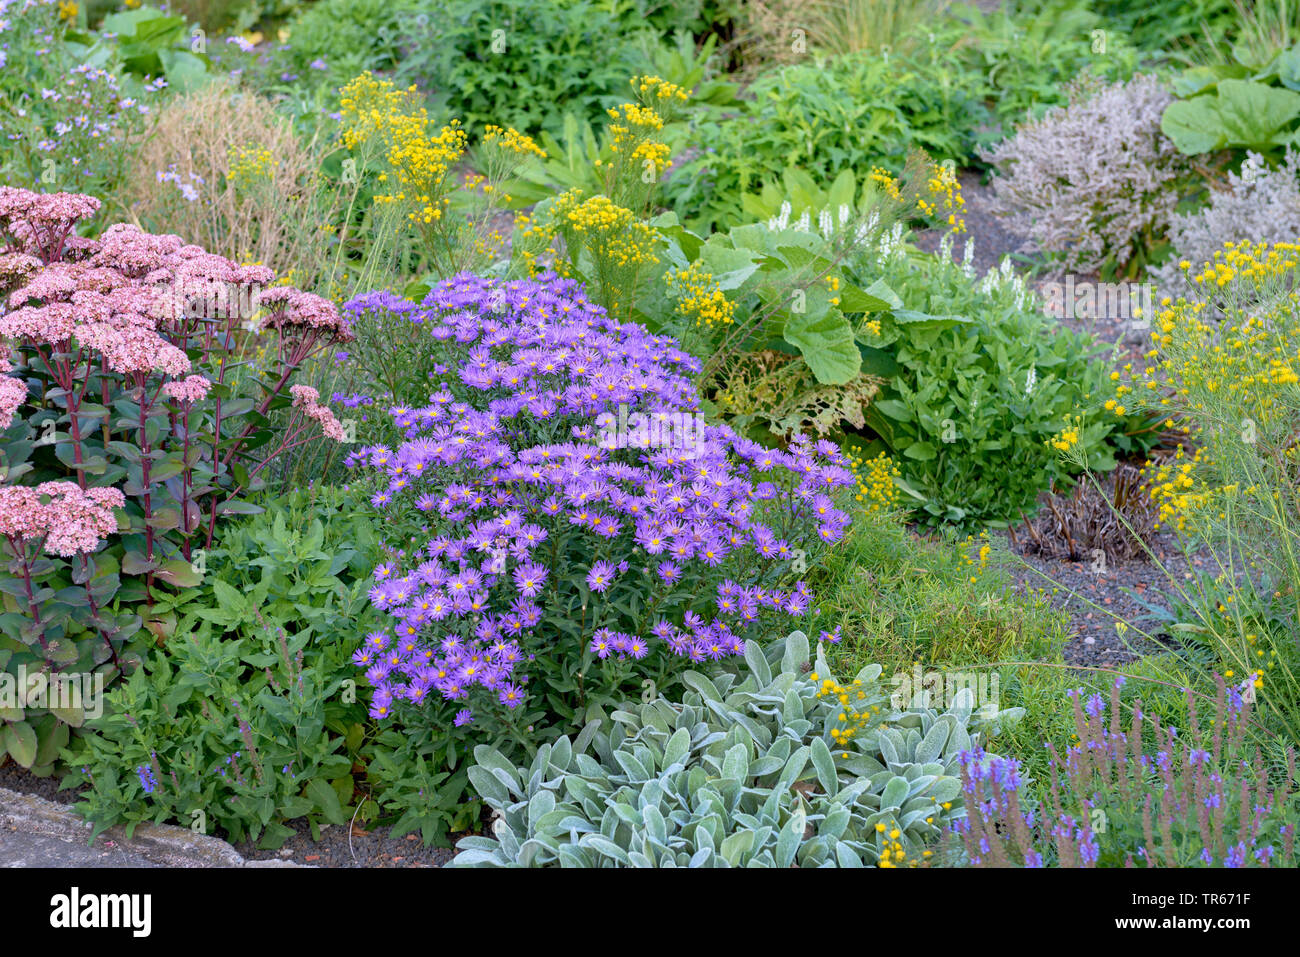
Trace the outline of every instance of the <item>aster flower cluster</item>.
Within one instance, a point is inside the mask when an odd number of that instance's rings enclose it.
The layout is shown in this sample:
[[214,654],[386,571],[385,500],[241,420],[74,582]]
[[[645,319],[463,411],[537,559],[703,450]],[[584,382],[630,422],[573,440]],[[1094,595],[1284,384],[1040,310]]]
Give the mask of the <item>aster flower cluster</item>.
[[[623,410],[652,415],[697,411],[691,376],[700,365],[671,339],[612,319],[573,281],[543,274],[537,281],[500,282],[463,273],[437,285],[419,306],[420,321],[447,352],[449,372],[422,407],[394,406],[388,413],[407,439],[397,447],[363,446],[349,457],[374,483],[373,504],[400,522],[406,515],[434,527],[434,536],[414,552],[377,567],[371,602],[397,619],[393,632],[372,633],[356,658],[374,687],[372,715],[387,718],[398,701],[424,702],[432,692],[452,702],[489,700],[513,709],[524,700],[529,670],[581,672],[590,687],[628,679],[632,661],[652,656],[662,675],[672,667],[739,654],[773,617],[804,615],[812,595],[802,580],[782,589],[811,547],[839,540],[849,520],[832,501],[832,491],[854,485],[845,460],[833,443],[796,439],[786,451],[769,450],[723,426],[701,426],[690,447],[609,447],[596,439],[599,427]],[[387,309],[392,297],[374,293],[348,303],[347,310]]]
[[[1244,746],[1250,703],[1220,678],[1214,718],[1207,732],[1198,730],[1195,697],[1186,693],[1192,730],[1182,735],[1143,713],[1140,699],[1134,699],[1128,728],[1122,727],[1120,693],[1126,679],[1118,677],[1108,698],[1078,689],[1071,692],[1078,742],[1061,753],[1049,742],[1051,785],[1038,811],[1021,807],[1021,769],[1016,760],[988,759],[978,750],[960,755],[968,816],[952,825],[974,866],[1042,866],[1045,856],[1038,843],[1050,848],[1060,866],[1266,866],[1294,860],[1295,819],[1292,809],[1295,754],[1288,752],[1286,779],[1276,786],[1257,749],[1252,756]],[[1155,753],[1148,753],[1144,740],[1155,741]]]
[[128,161],[131,152],[122,148],[123,140],[142,126],[158,85],[149,82],[142,90],[126,90],[119,74],[90,62],[81,62],[63,41],[60,15],[77,4],[50,0],[0,0],[0,66],[7,75],[24,78],[21,84],[7,84],[9,93],[0,120],[0,138],[12,178],[32,184],[39,182],[77,183],[82,189],[93,189],[116,179]]

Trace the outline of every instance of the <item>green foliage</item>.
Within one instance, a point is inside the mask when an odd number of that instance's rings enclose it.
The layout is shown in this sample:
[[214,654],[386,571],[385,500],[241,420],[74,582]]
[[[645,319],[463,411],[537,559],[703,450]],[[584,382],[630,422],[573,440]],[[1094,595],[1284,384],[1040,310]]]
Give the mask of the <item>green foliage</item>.
[[[349,822],[342,809],[351,797],[350,758],[338,753],[342,739],[326,732],[326,699],[339,691],[348,662],[341,653],[334,660],[299,662],[311,636],[308,630],[293,637],[265,635],[262,640],[223,637],[204,626],[154,655],[150,663],[107,697],[108,714],[92,723],[95,734],[84,737],[85,750],[66,753],[64,759],[87,769],[64,780],[72,785],[87,779],[92,787],[78,807],[99,833],[117,823],[126,823],[129,834],[140,821],[174,821],[209,832],[209,820],[234,840],[261,838],[262,847],[278,847],[292,832],[283,821],[306,816],[314,828],[322,820],[341,825]],[[235,597],[218,583],[220,598]]]
[[[472,128],[492,124],[535,133],[540,127],[558,131],[566,111],[590,122],[626,98],[627,78],[649,65],[648,47],[658,40],[652,31],[629,29],[614,13],[588,2],[533,0],[451,0],[421,11],[404,22],[414,45],[402,59],[397,76],[429,90],[448,113]],[[538,104],[547,105],[539,116]]]
[[[1207,37],[1221,39],[1236,31],[1238,18],[1233,0],[1151,0],[1138,4],[1125,0],[1086,0],[1086,6],[1103,20],[1109,31],[1127,36],[1133,45],[1140,49],[1164,54],[1183,53],[1193,44],[1203,43]],[[1052,4],[1055,0],[1021,0],[1020,9],[1033,9]]]
[[260,838],[260,847],[277,848],[292,832],[285,822],[304,817],[315,831],[320,822],[344,825],[353,795],[352,766],[364,734],[365,710],[354,684],[351,654],[374,615],[368,611],[366,569],[376,553],[376,533],[344,495],[296,493],[246,524],[230,529],[206,557],[203,583],[176,598],[167,614],[176,617],[175,635],[126,681],[105,696],[103,715],[86,723],[90,732],[61,755],[71,768],[62,785],[90,784],[78,808],[99,832],[121,822],[131,831],[140,821],[173,821],[211,834],[218,828],[233,840]]
[[201,48],[195,49],[196,29],[182,16],[170,16],[153,7],[142,6],[107,15],[98,32],[69,31],[65,37],[66,48],[83,63],[100,69],[115,63],[124,72],[139,78],[163,77],[171,88],[184,92],[206,83],[211,60]]
[[[845,313],[866,314],[888,307],[886,302],[848,283],[834,290],[824,279],[835,267],[834,252],[825,238],[796,228],[773,229],[761,224],[739,226],[704,238],[680,227],[671,213],[653,220],[665,244],[665,261],[678,270],[697,262],[712,278],[736,308],[735,327],[741,330],[746,347],[759,349],[774,347],[801,355],[819,383],[843,385],[861,372],[861,357],[853,340],[853,327]],[[713,338],[737,334],[729,325],[714,329],[691,328],[672,315],[674,300],[654,284],[638,305],[649,318],[650,329],[670,329],[702,355],[710,352],[693,341],[702,333]]]
[[1228,149],[1237,151],[1252,150],[1276,159],[1287,147],[1299,144],[1300,92],[1300,44],[1278,55],[1264,70],[1256,72],[1237,64],[1197,67],[1186,71],[1173,85],[1180,98],[1166,106],[1160,127],[1183,154],[1194,155]]
[[[605,190],[608,177],[606,173],[617,161],[612,135],[607,129],[598,135],[591,122],[566,111],[554,129],[542,128],[537,141],[547,155],[544,160],[523,165],[518,172],[519,180],[509,187],[516,206],[524,206],[541,201],[563,190],[578,188],[589,194]],[[712,35],[697,49],[688,35],[678,35],[675,45],[656,48],[651,66],[656,76],[689,92],[691,106],[704,109],[735,104],[738,85],[710,75],[710,65],[715,56],[717,37]],[[662,134],[676,153],[690,145],[687,124],[676,116],[676,111],[662,109],[663,104],[656,104],[656,111],[664,122]]]
[[665,36],[681,31],[698,36],[723,29],[733,22],[742,5],[741,0],[596,0],[594,5],[619,17],[622,23],[630,25],[639,24],[648,25]]
[[819,613],[812,628],[842,634],[843,640],[827,651],[830,662],[839,670],[855,671],[867,662],[878,662],[890,674],[909,672],[916,663],[937,667],[986,665],[997,661],[1052,659],[1069,636],[1068,621],[1055,610],[1046,596],[1037,592],[1022,594],[1015,589],[1006,565],[1012,560],[998,543],[986,537],[957,538],[952,532],[922,539],[895,515],[857,513],[843,540],[810,573],[810,583],[818,596]]
[[[482,807],[468,784],[468,739],[480,740],[477,730],[466,729],[463,733],[453,725],[453,708],[440,707],[407,713],[401,732],[391,728],[381,731],[367,747],[367,783],[372,799],[361,804],[361,818],[367,821],[381,814],[393,820],[390,838],[418,832],[424,844],[449,845],[448,833],[468,830],[477,824]],[[438,712],[436,722],[429,713],[430,709]]]
[[[417,0],[321,0],[306,6],[288,26],[289,42],[283,63],[309,82],[327,82],[332,87],[340,87],[353,77],[364,71],[388,71],[396,68],[403,60],[403,50],[410,39],[409,20],[418,7]],[[322,59],[327,67],[324,72],[313,69],[310,64]]]
[[1090,9],[1086,0],[1049,0],[1024,10],[1025,5],[1001,5],[987,14],[970,5],[940,25],[937,43],[950,46],[952,58],[965,69],[985,77],[990,107],[1006,135],[1026,119],[1039,117],[1050,107],[1066,103],[1065,85],[1083,71],[1109,81],[1127,80],[1137,70],[1140,55],[1124,30],[1115,28],[1114,21]]
[[951,261],[946,243],[938,255],[908,252],[899,234],[875,265],[859,264],[859,271],[872,270],[881,277],[870,289],[891,300],[893,308],[883,316],[878,332],[862,325],[857,338],[865,353],[864,367],[887,379],[886,391],[868,409],[867,424],[903,471],[902,487],[917,501],[923,523],[1006,523],[1032,511],[1037,495],[1071,472],[1048,440],[1081,415],[1077,451],[1093,470],[1112,468],[1122,420],[1100,409],[1099,397],[1111,390],[1108,367],[1095,360],[1100,346],[1089,336],[1052,326],[1005,261],[1003,269],[974,284],[973,273]]
[[[463,838],[454,866],[855,867],[919,862],[945,825],[962,813],[956,756],[978,744],[985,731],[1018,720],[1022,713],[985,706],[975,713],[971,689],[959,690],[949,710],[894,710],[880,682],[880,666],[865,666],[845,689],[849,706],[827,688],[836,686],[820,647],[810,675],[808,639],[797,631],[763,650],[750,644],[742,674],[687,675],[690,690],[679,704],[658,698],[615,711],[608,721],[591,721],[573,743],[567,737],[542,747],[529,768],[515,768],[491,748],[477,748],[470,778],[485,800],[500,816],[490,837]],[[871,729],[844,742],[830,731],[852,725],[839,717],[845,709],[870,717]]]
[[306,5],[308,0],[172,0],[171,9],[182,14],[193,22],[202,24],[209,34],[224,33],[241,33],[269,20],[280,22]]
[[899,57],[842,56],[815,64],[789,66],[761,76],[748,90],[754,100],[744,102],[738,115],[703,119],[692,132],[691,140],[703,152],[672,175],[667,182],[668,204],[686,222],[698,229],[738,224],[740,196],[782,176],[789,166],[799,167],[826,185],[844,168],[864,169],[877,163],[898,172],[912,151],[923,148],[937,160],[952,159],[962,165],[974,154],[977,126],[987,118],[981,77],[976,73],[943,69],[941,52],[931,46],[924,54]]

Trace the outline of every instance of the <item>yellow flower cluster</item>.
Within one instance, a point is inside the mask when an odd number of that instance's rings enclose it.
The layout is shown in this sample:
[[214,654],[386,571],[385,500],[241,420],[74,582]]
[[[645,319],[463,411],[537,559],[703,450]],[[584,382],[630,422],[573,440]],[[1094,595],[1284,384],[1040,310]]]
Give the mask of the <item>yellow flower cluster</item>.
[[612,232],[624,229],[632,222],[634,217],[632,211],[616,205],[607,197],[602,195],[596,195],[569,209],[565,213],[571,227],[578,232]]
[[614,151],[619,152],[620,146],[625,143],[638,140],[648,135],[659,132],[664,127],[664,120],[655,109],[625,102],[617,109],[611,108],[606,111],[613,121],[608,128],[612,137]]
[[965,200],[953,166],[934,164],[926,185],[930,195],[930,199],[917,195],[917,204],[926,214],[936,219],[943,218],[953,233],[959,234],[966,231],[966,224],[961,214],[965,206]]
[[[1235,483],[1211,476],[1219,466],[1239,460],[1242,452],[1264,464],[1274,456],[1279,463],[1295,455],[1296,443],[1284,438],[1280,448],[1267,443],[1293,433],[1296,410],[1300,408],[1300,294],[1297,290],[1300,243],[1229,242],[1200,268],[1181,263],[1204,299],[1163,298],[1154,318],[1153,345],[1137,392],[1151,397],[1149,403],[1176,407],[1200,425],[1189,433],[1201,447],[1189,458],[1180,448],[1172,460],[1147,464],[1148,492],[1159,505],[1160,521],[1184,531],[1198,528],[1197,518],[1223,515],[1224,497],[1240,493]],[[1254,495],[1259,491],[1252,485],[1239,494]]]
[[[1283,276],[1295,268],[1297,264],[1296,253],[1300,252],[1300,244],[1282,242],[1270,244],[1264,242],[1254,243],[1247,240],[1239,242],[1225,242],[1223,249],[1215,252],[1213,262],[1204,264],[1202,271],[1192,277],[1199,286],[1210,282],[1220,289],[1239,276],[1244,279],[1258,282],[1269,278]],[[1190,269],[1191,264],[1187,263],[1184,269]]]
[[270,180],[279,162],[268,148],[260,147],[247,147],[231,146],[228,152],[229,171],[227,175],[228,182],[237,188],[247,188],[259,180]]
[[1189,459],[1180,444],[1172,458],[1159,462],[1148,462],[1141,471],[1144,487],[1158,510],[1157,528],[1172,522],[1179,532],[1187,531],[1194,527],[1196,514],[1208,504],[1210,497],[1209,490],[1197,488],[1195,470],[1204,460],[1204,448],[1198,449]]
[[880,186],[889,197],[897,201],[901,202],[903,198],[898,180],[886,170],[880,167],[873,167],[868,179]]
[[666,144],[655,141],[647,140],[637,145],[631,152],[631,158],[634,163],[639,163],[657,178],[665,172],[670,164],[670,149]]
[[715,325],[728,325],[734,322],[734,306],[727,298],[714,279],[698,260],[679,270],[669,270],[664,278],[673,294],[677,299],[676,312],[683,317],[694,319],[696,325],[711,327]]
[[656,264],[659,260],[653,253],[659,239],[653,229],[641,222],[633,222],[623,233],[608,237],[599,253],[615,268],[632,267],[648,264]]
[[[840,280],[839,276],[833,275],[829,275],[824,278],[831,293],[838,293],[840,286]],[[839,306],[840,302],[840,296],[834,295],[828,300],[832,306]]]
[[538,158],[544,159],[548,156],[535,142],[532,138],[511,128],[504,129],[494,125],[488,125],[481,142],[486,146],[494,146],[522,157],[534,156]]
[[[982,571],[987,568],[991,554],[991,546],[989,542],[989,534],[987,530],[982,530],[979,536],[980,546],[974,558],[970,551],[964,551],[962,555],[965,566],[976,567],[976,571]],[[969,535],[964,543],[968,548],[973,549],[976,541],[975,536]],[[978,579],[978,575],[972,575],[968,580],[974,584]]]
[[57,8],[59,18],[67,22],[70,22],[75,19],[79,10],[78,4],[72,0],[59,0]]
[[[881,822],[876,824],[876,829],[879,836],[880,846],[878,866],[885,869],[903,867],[918,867],[922,862],[922,858],[909,857],[903,845],[898,839],[901,835],[897,822],[893,822],[892,826],[888,826]],[[923,858],[928,858],[932,852],[927,850],[923,852]]]
[[[910,201],[921,214],[933,220],[943,220],[953,234],[965,232],[966,226],[962,213],[966,204],[954,167],[930,163],[923,176],[924,186],[920,185],[920,178],[908,176],[909,182],[920,187],[912,192]],[[881,167],[873,167],[867,181],[876,185],[891,199],[901,205],[907,202],[903,193],[903,185],[899,179]]]
[[641,100],[648,105],[652,103],[676,102],[683,103],[688,102],[689,94],[684,88],[664,80],[657,76],[647,75],[634,77],[630,80],[630,84],[636,89]]
[[389,82],[376,79],[368,71],[358,75],[341,89],[341,136],[344,144],[349,150],[354,149],[373,136],[383,131],[386,118],[392,114],[407,111],[416,93],[414,85],[404,91],[398,90]]
[[[342,91],[343,142],[351,149],[374,137],[381,137],[385,147],[385,159],[396,180],[394,192],[375,196],[376,203],[408,203],[412,208],[407,217],[418,225],[431,225],[440,221],[449,204],[447,174],[464,155],[468,138],[456,119],[434,133],[426,109],[415,104],[416,89],[399,90],[389,81],[376,79],[367,72],[351,81]],[[380,182],[389,183],[388,173],[379,176]]]
[[1081,437],[1082,423],[1082,417],[1077,415],[1068,419],[1064,428],[1053,435],[1047,442],[1049,446],[1061,452],[1068,451],[1079,443]]
[[[656,242],[654,231],[645,224],[636,220],[631,210],[616,205],[606,196],[596,195],[575,206],[563,209],[568,227],[577,233],[583,234],[594,255],[607,259],[611,265],[618,267],[631,266],[658,262],[653,253]],[[572,190],[561,196],[562,200],[580,191]]]
[[890,512],[897,508],[900,498],[900,490],[896,481],[901,478],[901,471],[886,453],[882,452],[872,459],[866,461],[861,457],[849,457],[849,467],[854,476],[858,486],[855,497],[858,502],[864,503],[864,511],[868,513]]
[[405,198],[413,199],[420,207],[408,215],[411,220],[428,224],[441,217],[444,209],[451,203],[449,197],[440,195],[444,188],[448,171],[463,156],[468,138],[455,119],[433,136],[427,135],[428,120],[422,108],[418,114],[393,128],[393,143],[388,155],[389,164],[396,170]]
[[[880,704],[868,702],[868,695],[861,679],[856,679],[849,685],[842,685],[831,677],[820,677],[814,670],[810,677],[819,684],[816,696],[820,698],[834,698],[840,707],[835,727],[831,728],[829,733],[836,747],[843,748],[860,732],[874,721],[881,710]],[[849,752],[843,752],[840,757],[847,758]]]
[[474,238],[473,247],[475,256],[485,261],[492,262],[498,258],[504,248],[505,238],[500,232],[493,230],[486,235]]

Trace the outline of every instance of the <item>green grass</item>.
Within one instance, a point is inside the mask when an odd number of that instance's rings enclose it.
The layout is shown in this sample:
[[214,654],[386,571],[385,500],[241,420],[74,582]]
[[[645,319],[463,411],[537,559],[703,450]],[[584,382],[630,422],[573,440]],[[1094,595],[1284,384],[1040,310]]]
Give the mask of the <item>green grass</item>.
[[1062,649],[1072,633],[1067,615],[1053,608],[1044,590],[1024,594],[1013,591],[1008,569],[1012,559],[991,545],[987,561],[979,559],[983,539],[921,539],[893,517],[857,515],[844,540],[810,571],[809,582],[820,603],[814,634],[840,626],[842,641],[828,649],[829,662],[837,674],[852,674],[868,663],[880,663],[886,676],[935,669],[984,669],[997,676],[998,707],[1026,709],[1022,720],[1004,726],[987,742],[988,750],[1020,759],[1032,796],[1051,784],[1045,742],[1052,741],[1060,752],[1074,743],[1074,721],[1068,691],[1079,687],[1086,696],[1098,691],[1106,698],[1117,674],[1127,678],[1121,700],[1127,712],[1139,696],[1144,714],[1160,717],[1161,724],[1182,728],[1188,725],[1184,686],[1207,691],[1209,679],[1172,654],[1149,656],[1115,670],[1069,666],[1062,659]]
[[987,562],[980,562],[981,539],[921,539],[891,517],[858,516],[843,541],[813,570],[809,582],[819,599],[820,611],[815,628],[831,630],[840,625],[843,640],[835,650],[837,666],[849,673],[872,661],[890,669],[910,670],[913,665],[964,666],[1056,658],[1069,635],[1068,619],[1053,609],[1043,594],[1012,594],[1011,581],[999,556],[991,551]]

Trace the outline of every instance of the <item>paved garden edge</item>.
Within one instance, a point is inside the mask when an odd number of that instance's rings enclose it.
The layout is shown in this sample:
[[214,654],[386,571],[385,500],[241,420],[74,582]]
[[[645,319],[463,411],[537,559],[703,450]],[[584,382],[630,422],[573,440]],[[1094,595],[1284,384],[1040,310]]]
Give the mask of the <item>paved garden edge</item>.
[[139,824],[129,840],[121,826],[110,828],[98,837],[93,845],[86,843],[91,826],[66,807],[37,796],[0,788],[0,867],[304,867],[290,860],[247,860],[225,841],[172,825]]

